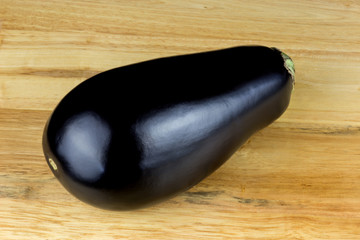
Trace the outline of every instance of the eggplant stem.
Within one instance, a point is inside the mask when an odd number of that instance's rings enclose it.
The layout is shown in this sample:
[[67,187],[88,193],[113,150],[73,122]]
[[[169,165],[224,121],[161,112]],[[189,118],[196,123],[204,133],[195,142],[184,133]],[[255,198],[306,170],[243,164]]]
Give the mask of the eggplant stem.
[[280,52],[281,55],[284,61],[284,66],[287,70],[290,75],[291,75],[293,86],[295,85],[295,68],[293,60],[285,53],[280,50],[276,48],[271,48],[273,49],[279,52]]
[[293,85],[295,85],[295,68],[294,63],[290,57],[286,54],[283,52],[281,52],[281,56],[283,57],[284,61],[284,65],[285,67],[288,71],[291,76],[291,77],[293,81]]

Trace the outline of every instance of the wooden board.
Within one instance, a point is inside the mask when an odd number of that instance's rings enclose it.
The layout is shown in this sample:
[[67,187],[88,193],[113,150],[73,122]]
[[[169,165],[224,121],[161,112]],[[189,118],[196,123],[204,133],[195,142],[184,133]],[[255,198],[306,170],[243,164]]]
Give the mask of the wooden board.
[[[360,239],[360,2],[343,0],[215,1],[191,0],[118,1],[96,0],[78,1],[0,0],[0,239],[268,239]],[[51,173],[42,155],[41,138],[44,125],[52,110],[63,96],[76,85],[95,74],[108,69],[153,58],[249,44],[257,44],[279,47],[293,58],[296,68],[296,84],[290,106],[283,116],[268,127],[257,133],[224,165],[212,175],[190,190],[166,202],[150,208],[129,212],[112,212],[93,208],[72,197],[58,182]]]

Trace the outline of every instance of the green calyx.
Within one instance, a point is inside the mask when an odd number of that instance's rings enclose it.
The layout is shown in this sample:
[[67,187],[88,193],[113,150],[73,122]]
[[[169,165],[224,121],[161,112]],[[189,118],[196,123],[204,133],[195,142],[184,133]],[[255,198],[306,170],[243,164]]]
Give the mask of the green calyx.
[[287,70],[291,76],[295,84],[295,68],[294,64],[292,60],[288,55],[283,52],[281,52],[281,56],[282,56],[284,61],[284,65]]
[[284,60],[286,69],[290,72],[290,74],[294,75],[295,74],[295,70],[293,61],[292,60],[288,55],[283,52],[281,52],[281,54]]
[[273,47],[272,48],[273,50],[278,52],[280,53],[282,57],[284,62],[284,66],[290,75],[291,75],[293,86],[295,85],[295,68],[294,63],[290,57],[286,54],[277,48]]

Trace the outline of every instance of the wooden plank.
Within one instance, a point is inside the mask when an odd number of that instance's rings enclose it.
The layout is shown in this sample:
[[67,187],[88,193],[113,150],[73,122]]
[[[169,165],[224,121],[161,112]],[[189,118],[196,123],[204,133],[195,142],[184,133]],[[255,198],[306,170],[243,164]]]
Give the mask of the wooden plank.
[[[293,1],[205,1],[201,0],[183,1],[109,1],[105,0],[47,1],[0,0],[0,239],[359,239],[360,232],[360,2],[339,0]],[[112,212],[94,208],[79,201],[70,195],[53,176],[43,157],[41,142],[43,128],[52,110],[64,95],[79,83],[98,73],[112,68],[159,57],[223,48],[242,44],[259,44],[277,47],[285,51],[293,58],[296,68],[296,85],[289,108],[282,117],[268,127],[258,132],[227,161],[220,169],[193,188],[164,203],[145,209],[128,212]]]

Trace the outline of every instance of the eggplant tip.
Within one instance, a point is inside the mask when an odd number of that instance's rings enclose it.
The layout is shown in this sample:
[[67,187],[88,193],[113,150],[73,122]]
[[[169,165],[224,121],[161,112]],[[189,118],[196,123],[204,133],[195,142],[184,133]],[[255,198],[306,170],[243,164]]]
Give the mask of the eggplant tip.
[[48,159],[49,163],[55,172],[56,170],[57,172],[57,166],[53,159],[49,158]]
[[280,51],[281,53],[282,58],[283,56],[284,61],[284,65],[287,70],[291,76],[293,83],[294,86],[295,84],[295,68],[293,60],[286,54],[284,52]]
[[293,60],[285,53],[277,48],[276,47],[272,47],[273,50],[278,51],[281,55],[284,61],[284,66],[287,70],[290,75],[293,82],[292,82],[294,87],[295,83],[295,68]]

